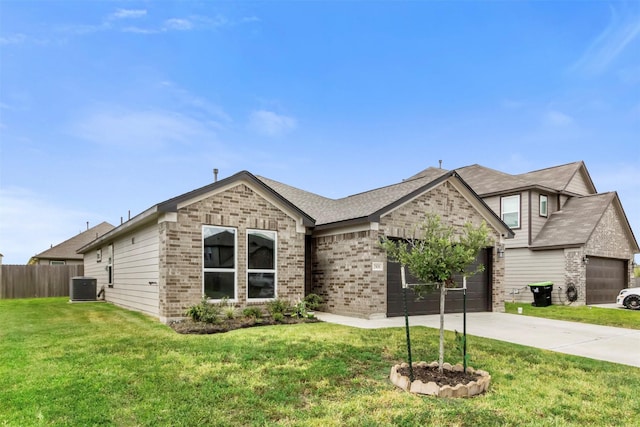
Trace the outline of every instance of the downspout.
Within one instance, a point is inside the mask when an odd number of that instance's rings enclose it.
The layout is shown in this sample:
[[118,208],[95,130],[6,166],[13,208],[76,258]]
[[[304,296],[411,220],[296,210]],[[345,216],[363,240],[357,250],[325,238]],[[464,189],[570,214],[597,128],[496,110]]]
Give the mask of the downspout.
[[532,199],[531,190],[529,190],[528,193],[528,246],[530,247],[532,244]]

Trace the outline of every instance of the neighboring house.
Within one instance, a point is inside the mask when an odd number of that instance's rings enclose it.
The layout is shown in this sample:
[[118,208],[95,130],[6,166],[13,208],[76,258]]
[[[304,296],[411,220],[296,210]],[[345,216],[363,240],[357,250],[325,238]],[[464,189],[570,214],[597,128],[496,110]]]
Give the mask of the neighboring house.
[[[511,175],[478,165],[467,166],[456,170],[460,175],[486,203],[515,233],[515,238],[506,243],[505,266],[505,288],[507,300],[532,301],[532,295],[527,285],[531,283],[550,281],[554,283],[552,298],[554,304],[574,303],[583,304],[614,303],[620,289],[632,286],[634,254],[640,250],[616,192],[598,193],[584,163],[580,161],[517,175]],[[435,168],[429,168],[412,178],[432,173]]]
[[103,222],[90,228],[67,240],[40,253],[34,256],[29,260],[28,264],[35,265],[79,265],[83,264],[83,256],[77,253],[77,250],[104,234],[114,229],[114,226],[106,222]]
[[[187,307],[200,301],[203,295],[213,300],[227,299],[239,306],[262,305],[275,298],[289,299],[294,302],[309,293],[319,293],[325,300],[325,307],[329,312],[361,317],[393,316],[402,314],[400,274],[397,264],[389,263],[379,243],[381,237],[406,238],[414,236],[414,227],[424,220],[427,212],[439,214],[445,224],[460,227],[467,221],[477,224],[487,222],[494,245],[482,252],[479,261],[486,264],[485,272],[469,282],[469,311],[504,311],[503,259],[500,255],[503,239],[513,237],[513,233],[455,172],[435,170],[415,179],[337,200],[316,195],[245,171],[153,206],[78,251],[85,256],[85,275],[98,278],[98,290],[104,285],[106,301],[147,313],[165,322],[183,317]],[[438,312],[432,302],[411,305],[412,313]],[[460,293],[451,292],[449,311],[461,310]]]

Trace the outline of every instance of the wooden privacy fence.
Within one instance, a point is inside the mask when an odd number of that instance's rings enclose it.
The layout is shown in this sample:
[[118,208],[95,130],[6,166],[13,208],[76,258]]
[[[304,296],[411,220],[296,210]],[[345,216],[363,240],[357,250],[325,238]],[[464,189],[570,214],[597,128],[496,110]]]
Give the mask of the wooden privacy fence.
[[72,277],[83,276],[84,272],[84,265],[0,265],[0,299],[28,298],[47,297],[69,296],[70,281]]

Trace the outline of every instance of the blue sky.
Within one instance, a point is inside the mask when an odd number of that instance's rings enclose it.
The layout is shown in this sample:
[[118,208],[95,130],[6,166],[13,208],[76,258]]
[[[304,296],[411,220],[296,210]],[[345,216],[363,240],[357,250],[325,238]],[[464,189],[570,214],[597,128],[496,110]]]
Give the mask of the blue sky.
[[353,1],[170,2],[130,1],[0,1],[0,6],[0,250],[6,263],[25,264],[30,257],[102,220],[118,225],[122,216],[134,215],[155,204],[213,181],[212,168],[219,168],[221,179],[244,169],[328,197],[340,197],[394,183],[442,160],[447,170],[476,163],[514,174],[584,160],[599,192],[617,190],[637,238],[640,234],[640,2],[570,1],[503,2]]

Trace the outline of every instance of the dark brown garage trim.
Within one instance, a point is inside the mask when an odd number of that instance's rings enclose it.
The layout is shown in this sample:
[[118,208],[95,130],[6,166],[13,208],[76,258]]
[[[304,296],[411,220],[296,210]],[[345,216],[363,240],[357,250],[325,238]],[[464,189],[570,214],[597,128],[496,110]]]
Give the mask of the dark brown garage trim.
[[586,270],[586,304],[598,304],[615,303],[619,291],[627,286],[627,261],[618,259],[594,257],[589,256]]

